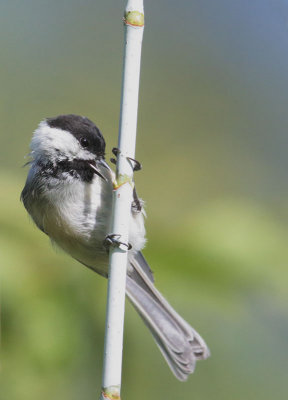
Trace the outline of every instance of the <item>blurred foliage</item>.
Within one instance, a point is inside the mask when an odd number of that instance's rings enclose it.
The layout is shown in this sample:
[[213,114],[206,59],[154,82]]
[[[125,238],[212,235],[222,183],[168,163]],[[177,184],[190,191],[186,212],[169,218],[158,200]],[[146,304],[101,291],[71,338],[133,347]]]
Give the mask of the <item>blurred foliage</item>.
[[[145,0],[147,25],[145,30],[141,81],[137,157],[145,167],[136,177],[138,192],[146,200],[148,243],[144,253],[154,270],[157,285],[173,305],[206,339],[213,355],[208,361],[198,363],[195,374],[185,384],[175,381],[148,331],[128,303],[126,315],[123,375],[123,399],[173,399],[177,398],[266,400],[287,398],[288,321],[287,300],[288,225],[287,216],[288,80],[287,26],[288,6],[284,1],[257,0],[253,1],[210,0],[187,2]],[[42,118],[63,113],[75,113],[86,115],[96,122],[107,138],[107,159],[116,143],[120,96],[122,59],[122,31],[120,21],[125,2],[63,1],[17,1],[1,3],[0,30],[1,61],[0,68],[1,89],[0,108],[1,153],[0,244],[2,327],[0,400],[97,398],[100,391],[105,318],[106,282],[51,246],[47,237],[34,227],[19,200],[28,167],[22,168],[32,132]]]

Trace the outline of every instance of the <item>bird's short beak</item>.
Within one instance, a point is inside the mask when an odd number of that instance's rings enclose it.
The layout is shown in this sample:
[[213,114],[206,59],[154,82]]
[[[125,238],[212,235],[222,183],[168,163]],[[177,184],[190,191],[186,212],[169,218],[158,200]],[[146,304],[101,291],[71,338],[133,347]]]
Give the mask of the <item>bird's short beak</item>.
[[104,158],[101,158],[97,160],[96,163],[101,165],[107,169],[108,169],[110,173],[112,171],[110,167],[106,162]]
[[108,180],[99,170],[98,166],[101,166],[109,170],[110,173],[112,173],[112,171],[108,164],[106,162],[104,158],[99,158],[98,160],[97,158],[95,162],[89,162],[89,166],[93,169],[94,173],[98,175],[100,177],[105,181],[108,182]]

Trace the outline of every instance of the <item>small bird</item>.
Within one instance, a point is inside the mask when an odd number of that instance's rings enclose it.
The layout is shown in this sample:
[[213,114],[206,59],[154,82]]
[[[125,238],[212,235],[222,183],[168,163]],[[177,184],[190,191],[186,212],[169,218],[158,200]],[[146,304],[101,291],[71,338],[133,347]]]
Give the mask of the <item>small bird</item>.
[[[105,239],[111,232],[111,219],[113,184],[116,176],[105,160],[105,141],[100,131],[92,121],[85,117],[69,114],[43,120],[35,131],[30,145],[31,153],[30,169],[21,197],[26,209],[39,229],[49,236],[52,241],[78,261],[104,277],[108,277],[108,253]],[[126,294],[150,331],[174,375],[181,381],[185,381],[194,370],[197,360],[206,359],[209,355],[209,350],[204,340],[171,306],[155,287],[153,274],[141,251],[145,244],[145,234],[143,201],[139,199],[134,190],[134,198],[131,204],[131,211],[129,223],[129,243],[126,288]]]

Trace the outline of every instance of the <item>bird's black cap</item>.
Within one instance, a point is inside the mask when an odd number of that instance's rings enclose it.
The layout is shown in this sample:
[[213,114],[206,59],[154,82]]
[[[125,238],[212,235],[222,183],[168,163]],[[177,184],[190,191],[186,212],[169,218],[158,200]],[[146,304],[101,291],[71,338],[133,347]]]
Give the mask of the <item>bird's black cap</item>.
[[86,117],[80,116],[73,114],[68,114],[66,115],[60,115],[56,117],[46,119],[47,124],[52,128],[58,128],[70,132],[79,142],[84,148],[98,156],[104,156],[105,152],[105,141],[100,131],[94,123]]

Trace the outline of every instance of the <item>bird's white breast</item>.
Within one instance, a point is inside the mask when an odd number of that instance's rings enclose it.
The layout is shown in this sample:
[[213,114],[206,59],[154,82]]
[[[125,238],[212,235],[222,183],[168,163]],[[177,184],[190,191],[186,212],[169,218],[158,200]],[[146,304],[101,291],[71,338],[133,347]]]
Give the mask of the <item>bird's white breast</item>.
[[[111,218],[113,189],[111,181],[106,182],[96,175],[91,183],[84,182],[67,175],[67,180],[51,179],[49,186],[45,187],[40,199],[34,203],[29,211],[37,225],[47,233],[53,242],[54,242],[73,257],[88,266],[96,270],[98,273],[106,275],[108,263],[108,254],[103,244],[105,237],[111,233]],[[143,213],[131,213],[129,227],[129,242],[132,246],[133,251],[141,250],[145,244],[145,233]]]

